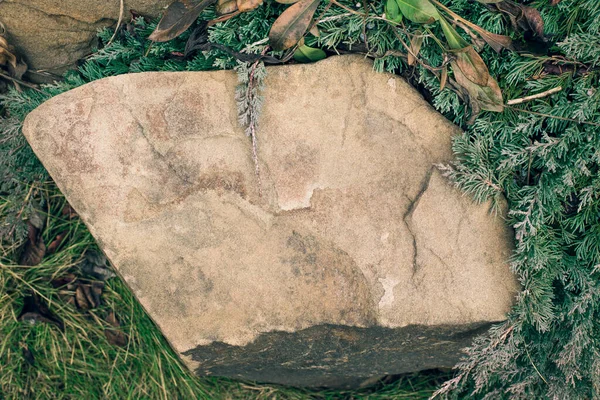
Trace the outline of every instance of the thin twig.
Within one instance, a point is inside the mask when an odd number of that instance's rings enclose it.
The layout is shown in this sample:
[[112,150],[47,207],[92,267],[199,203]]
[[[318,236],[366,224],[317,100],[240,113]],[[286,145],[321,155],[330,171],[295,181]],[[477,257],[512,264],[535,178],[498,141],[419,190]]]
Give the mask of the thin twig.
[[0,77],[11,81],[18,84],[28,87],[37,91],[41,93],[43,93],[43,91],[38,88],[37,85],[32,84],[10,76],[2,72],[0,72]]
[[113,34],[108,42],[107,41],[106,47],[107,47],[112,43],[115,38],[120,27],[123,19],[124,13],[124,0],[120,0],[120,8],[118,21]]
[[515,99],[509,100],[506,105],[513,105],[520,104],[527,101],[542,98],[558,92],[562,91],[563,87],[559,86],[557,87],[556,87],[540,93]]

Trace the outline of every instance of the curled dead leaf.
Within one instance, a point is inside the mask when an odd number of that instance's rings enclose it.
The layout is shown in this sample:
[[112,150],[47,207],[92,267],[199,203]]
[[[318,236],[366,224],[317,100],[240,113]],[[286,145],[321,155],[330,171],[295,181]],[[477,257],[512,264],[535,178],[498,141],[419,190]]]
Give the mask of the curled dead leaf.
[[297,44],[299,40],[303,37],[312,21],[313,16],[321,0],[300,0],[284,11],[273,24],[269,33],[269,42],[275,51],[285,50]]
[[50,311],[48,307],[38,295],[34,293],[24,299],[24,304],[18,319],[19,320],[33,325],[39,323],[47,323],[56,326],[62,331],[64,327],[63,322]]
[[446,85],[448,77],[448,70],[446,65],[445,64],[443,68],[442,68],[440,80],[440,91],[444,89]]
[[410,47],[411,51],[408,52],[407,61],[410,66],[415,65],[416,61],[416,57],[417,57],[420,51],[424,38],[421,31],[417,30],[411,38],[410,43]]
[[486,86],[491,77],[488,69],[485,63],[479,54],[474,49],[472,46],[468,46],[462,49],[453,51],[456,57],[455,62],[457,66],[468,79],[478,85],[482,86]]
[[30,217],[28,221],[28,237],[25,243],[19,258],[19,265],[34,266],[40,264],[46,253],[46,247],[41,234],[44,226],[44,222],[41,218],[39,214],[34,212]]
[[236,0],[218,0],[216,7],[217,16],[218,15],[220,16],[236,12],[238,10],[238,6]]
[[479,85],[469,80],[459,67],[456,62],[452,62],[451,65],[453,69],[455,79],[457,84],[465,90],[474,115],[476,115],[480,109],[491,111],[500,112],[504,111],[502,93],[496,81],[490,76],[485,85]]
[[515,29],[519,29],[527,33],[530,33],[544,40],[544,22],[539,11],[532,7],[516,3],[510,0],[505,0],[490,5],[491,8],[503,13],[508,16]]
[[237,7],[240,12],[247,12],[255,9],[261,5],[262,5],[263,1],[264,0],[236,0],[237,2]]
[[216,0],[177,0],[170,4],[155,30],[149,37],[150,40],[161,42],[169,41],[183,33],[196,19],[204,9],[218,1]]
[[105,320],[111,327],[104,330],[105,335],[107,339],[110,344],[118,346],[123,347],[127,345],[127,338],[125,334],[120,330],[120,324],[114,312],[110,311]]
[[62,243],[68,232],[66,231],[62,231],[64,232],[59,233],[53,241],[47,246],[46,250],[46,254],[51,254],[55,252]]

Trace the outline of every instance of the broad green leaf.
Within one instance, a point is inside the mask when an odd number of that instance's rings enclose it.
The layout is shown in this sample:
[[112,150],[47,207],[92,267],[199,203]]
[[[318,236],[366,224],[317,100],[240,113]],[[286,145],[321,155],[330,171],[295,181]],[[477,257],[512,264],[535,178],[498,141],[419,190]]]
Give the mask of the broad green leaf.
[[387,0],[384,11],[386,19],[392,22],[399,23],[402,19],[402,15],[398,6],[398,4],[396,0]]
[[170,4],[155,30],[149,37],[149,39],[158,42],[163,42],[168,41],[178,36],[186,30],[197,18],[202,11],[209,6],[217,2],[217,0],[177,0]]
[[303,37],[312,21],[312,18],[321,0],[300,0],[284,11],[273,24],[269,33],[269,42],[274,50],[285,50],[295,45]]
[[440,19],[440,14],[434,5],[428,0],[396,0],[399,8],[404,17],[416,23],[431,23],[439,19]]
[[301,63],[306,63],[315,62],[326,58],[326,53],[322,50],[317,48],[313,48],[306,45],[302,45],[298,47],[293,56],[295,60]]
[[469,43],[464,40],[452,26],[447,22],[445,18],[441,17],[439,20],[443,31],[448,43],[449,47],[454,50],[459,50],[469,46]]

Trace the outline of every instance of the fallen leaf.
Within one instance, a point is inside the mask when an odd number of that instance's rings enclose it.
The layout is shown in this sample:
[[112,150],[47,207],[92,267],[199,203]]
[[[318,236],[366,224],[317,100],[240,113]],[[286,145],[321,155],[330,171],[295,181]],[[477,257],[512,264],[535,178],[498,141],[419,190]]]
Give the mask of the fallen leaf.
[[94,251],[87,251],[84,258],[79,264],[79,267],[81,271],[82,275],[92,276],[93,278],[101,281],[105,281],[116,276],[116,275],[111,269],[108,264],[108,261],[104,255],[104,254]]
[[262,5],[263,1],[264,0],[236,0],[237,2],[237,8],[238,8],[240,12],[247,12],[255,9],[261,5]]
[[158,42],[163,42],[168,41],[178,36],[186,30],[197,18],[201,12],[209,6],[217,2],[217,0],[177,0],[170,4],[155,30],[149,37],[149,39]]
[[[88,302],[88,297],[86,294],[86,286],[84,285],[79,284],[76,289],[75,296],[76,306],[80,309],[84,311],[94,307],[93,306],[93,305]],[[87,290],[89,293],[89,288]]]
[[61,212],[62,215],[71,219],[78,217],[78,215],[72,207],[67,203],[66,203]]
[[46,250],[46,254],[51,254],[55,252],[61,244],[68,232],[64,231],[59,234],[56,237],[47,247]]
[[71,273],[66,274],[66,275],[56,278],[50,282],[54,288],[60,288],[71,284],[76,281],[77,278],[75,274]]
[[32,295],[25,297],[23,307],[17,320],[26,322],[32,325],[39,323],[46,323],[57,326],[61,330],[63,330],[63,322],[50,312],[46,304],[40,299],[38,295],[34,293]]
[[93,282],[89,284],[79,282],[75,294],[75,299],[76,305],[79,309],[84,310],[93,309],[98,307],[101,303],[101,297],[104,286],[103,282]]
[[411,21],[418,23],[426,24],[431,23],[439,19],[440,17],[438,10],[429,0],[396,0],[399,8],[404,17],[405,17]]
[[299,1],[297,0],[274,0],[278,3],[283,4],[293,4]]
[[19,259],[19,265],[34,266],[39,264],[42,260],[46,253],[46,247],[42,237],[41,232],[44,226],[44,222],[36,211],[30,217],[28,221],[28,238],[24,246]]
[[478,110],[481,109],[490,111],[501,112],[504,110],[502,93],[496,81],[490,77],[490,78],[485,86],[479,85],[471,81],[463,74],[461,70],[455,62],[452,62],[451,65],[453,69],[455,79],[458,85],[465,89],[465,90],[468,95],[470,104],[474,114],[477,114]]
[[538,10],[529,6],[519,4],[509,0],[504,0],[504,1],[492,4],[492,7],[501,12],[508,15],[515,29],[519,29],[525,32],[531,33],[540,38],[544,39],[544,22]]
[[299,46],[294,53],[294,59],[301,63],[306,63],[315,62],[326,58],[326,53],[322,50],[317,48],[313,48],[303,44]]
[[398,23],[402,21],[402,15],[400,11],[400,9],[396,0],[387,0],[385,6],[384,10],[386,19],[393,22]]
[[105,328],[104,332],[107,339],[110,344],[122,347],[126,346],[127,342],[127,337],[123,332],[119,330],[120,324],[114,312],[112,311],[106,316],[105,321],[113,328]]
[[551,6],[555,6],[561,2],[563,0],[550,0],[550,4]]
[[314,23],[310,29],[309,28],[309,33],[316,37],[320,37],[320,32],[318,27],[315,22],[315,25]]
[[274,50],[278,51],[287,49],[295,45],[303,37],[312,21],[313,16],[321,0],[300,0],[284,11],[273,24],[269,33],[269,42]]
[[441,71],[440,84],[440,91],[444,89],[446,85],[448,76],[448,72],[447,67],[445,64]]
[[234,12],[238,10],[238,6],[236,0],[218,0],[217,3],[216,8],[216,12],[218,16],[229,14]]
[[424,38],[420,30],[416,30],[410,41],[410,46],[411,52],[408,52],[407,60],[408,64],[412,66],[416,63],[416,58],[420,51]]

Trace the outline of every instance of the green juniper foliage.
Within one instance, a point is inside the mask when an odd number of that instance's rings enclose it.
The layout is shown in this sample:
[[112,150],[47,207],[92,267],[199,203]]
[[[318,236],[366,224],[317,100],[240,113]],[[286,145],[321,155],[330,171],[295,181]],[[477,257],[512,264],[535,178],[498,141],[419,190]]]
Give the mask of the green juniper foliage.
[[[505,99],[514,99],[561,87],[560,93],[505,108],[503,113],[483,112],[472,125],[466,125],[472,115],[467,105],[449,88],[440,89],[439,75],[423,66],[408,67],[399,38],[409,43],[410,37],[379,18],[384,12],[384,2],[368,3],[369,18],[332,5],[328,9],[326,0],[318,9],[320,37],[306,36],[306,44],[330,52],[361,51],[373,58],[376,70],[404,74],[431,98],[434,106],[465,131],[454,140],[455,163],[439,167],[462,189],[479,201],[491,199],[497,211],[506,198],[508,206],[507,222],[515,229],[515,249],[510,263],[523,288],[507,321],[498,325],[474,343],[452,379],[441,388],[440,395],[458,398],[521,398],[588,399],[600,397],[600,281],[600,0],[565,0],[552,7],[547,0],[534,0],[528,4],[541,12],[548,41],[530,53],[496,53],[487,46],[480,53],[500,86]],[[41,187],[47,176],[19,132],[25,115],[47,98],[90,81],[117,74],[156,70],[178,71],[235,68],[237,60],[218,49],[199,53],[188,59],[181,57],[189,32],[170,42],[150,44],[146,39],[156,25],[137,18],[132,29],[122,31],[117,41],[93,54],[78,70],[68,74],[63,82],[43,87],[43,93],[11,91],[2,98],[5,117],[0,120],[0,193],[4,206],[0,218],[0,233],[13,250],[27,233],[22,222],[43,200],[31,186]],[[271,24],[286,7],[271,1],[256,9],[209,28],[209,40],[237,50],[256,53],[263,48]],[[521,33],[514,31],[509,19],[469,0],[441,1],[461,16],[494,33],[511,35],[517,44],[526,44]],[[444,52],[436,39],[442,36],[438,26],[405,23],[408,33],[420,29],[426,36],[419,55],[425,64],[436,67],[444,63]],[[366,6],[347,1],[340,3],[362,14]],[[105,44],[113,33],[107,30],[99,34]],[[214,18],[214,10],[208,9],[199,18]]]

